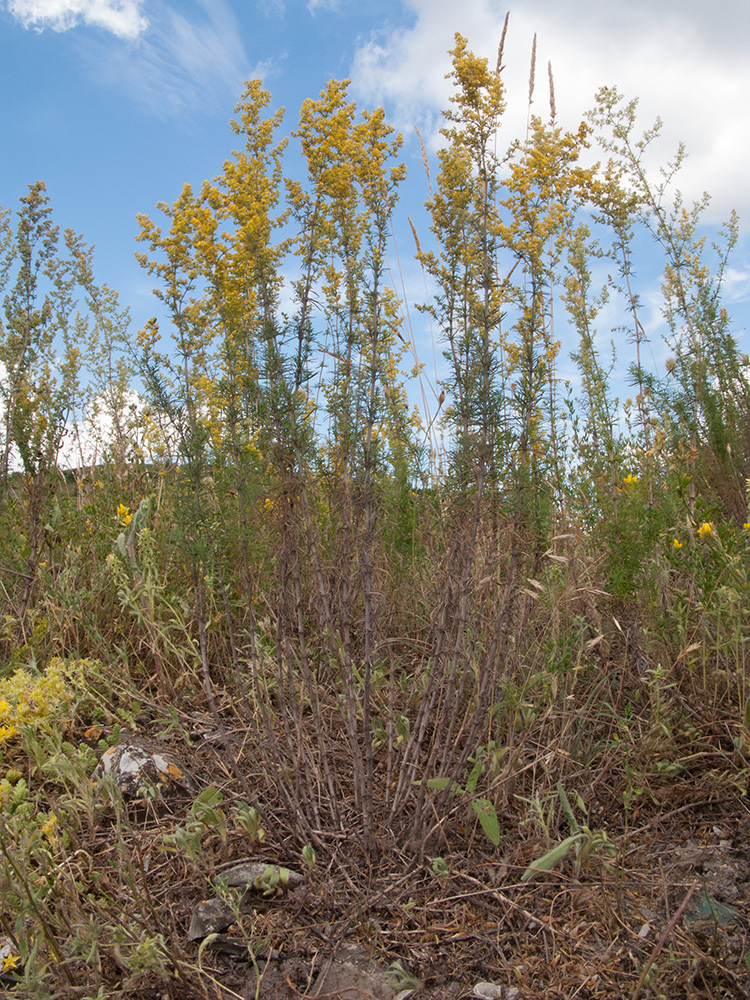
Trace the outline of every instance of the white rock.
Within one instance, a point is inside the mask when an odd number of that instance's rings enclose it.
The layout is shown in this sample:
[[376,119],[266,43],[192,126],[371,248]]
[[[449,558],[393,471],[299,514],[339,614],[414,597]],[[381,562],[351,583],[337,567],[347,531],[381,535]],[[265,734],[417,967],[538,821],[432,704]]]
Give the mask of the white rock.
[[519,995],[519,990],[514,987],[505,987],[495,984],[487,982],[479,982],[473,987],[472,996],[481,1000],[515,1000]]

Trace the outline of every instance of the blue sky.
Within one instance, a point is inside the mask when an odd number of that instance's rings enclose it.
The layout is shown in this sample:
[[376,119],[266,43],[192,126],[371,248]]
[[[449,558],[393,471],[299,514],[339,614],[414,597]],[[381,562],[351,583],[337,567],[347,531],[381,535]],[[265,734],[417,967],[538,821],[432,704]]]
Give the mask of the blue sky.
[[[0,0],[0,206],[13,209],[32,181],[45,180],[59,226],[70,226],[96,246],[96,279],[117,289],[138,327],[156,311],[149,278],[134,261],[137,212],[154,215],[157,201],[174,201],[186,180],[196,186],[217,173],[234,145],[228,123],[246,77],[260,76],[272,93],[274,106],[285,105],[289,130],[305,97],[317,95],[331,77],[352,79],[351,93],[362,107],[384,105],[392,122],[405,133],[405,157],[410,173],[401,210],[426,232],[422,203],[428,194],[413,125],[418,123],[432,155],[437,147],[438,111],[448,100],[448,53],[456,30],[466,35],[472,48],[494,61],[506,6],[487,0],[223,0]],[[729,272],[728,301],[741,339],[750,307],[750,186],[747,181],[747,155],[750,142],[750,7],[745,0],[629,0],[506,0],[511,16],[505,59],[509,106],[503,130],[506,140],[524,132],[531,38],[538,33],[538,75],[544,80],[547,61],[553,62],[559,116],[565,125],[575,126],[601,84],[616,85],[629,97],[640,97],[644,126],[660,115],[664,122],[663,161],[682,139],[691,153],[680,184],[689,199],[707,190],[714,195],[708,221],[716,225],[735,207],[741,214],[742,240]],[[412,244],[404,238],[400,252],[411,305],[425,296],[421,276],[409,260]],[[653,330],[658,340],[659,312],[654,306]],[[659,287],[657,273],[644,300]],[[540,95],[538,110],[544,115],[547,103]]]

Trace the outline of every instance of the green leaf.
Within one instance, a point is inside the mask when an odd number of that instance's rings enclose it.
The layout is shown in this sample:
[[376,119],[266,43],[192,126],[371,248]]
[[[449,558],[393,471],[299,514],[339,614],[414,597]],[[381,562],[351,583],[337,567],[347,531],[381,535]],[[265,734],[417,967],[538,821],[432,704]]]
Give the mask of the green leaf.
[[445,877],[449,871],[446,861],[441,857],[436,857],[432,859],[432,871],[439,877]]
[[427,786],[430,788],[441,791],[446,789],[451,784],[451,779],[447,777],[431,778],[427,782]]
[[193,805],[196,806],[209,808],[215,806],[223,801],[224,795],[222,791],[215,786],[207,786],[196,798]]
[[521,881],[524,882],[529,880],[541,872],[551,870],[556,863],[564,859],[567,855],[569,851],[584,835],[580,833],[566,838],[554,848],[540,858],[532,862],[521,877]]
[[302,851],[302,857],[304,862],[309,869],[314,869],[316,862],[316,852],[313,846],[309,843],[305,845]]
[[202,969],[202,959],[205,949],[218,940],[220,935],[217,933],[211,933],[204,938],[199,946],[197,960],[199,969]]
[[498,819],[495,807],[491,801],[485,798],[475,798],[471,804],[474,811],[478,818],[484,832],[493,845],[498,846],[500,841],[500,832]]
[[571,806],[561,781],[557,783],[557,787],[558,795],[564,812],[568,821],[571,830],[574,835],[579,833],[579,827]]
[[485,770],[485,763],[481,760],[477,760],[467,780],[466,787],[467,794],[473,794],[475,790],[479,778],[481,777]]
[[202,808],[200,812],[196,812],[196,816],[200,823],[208,827],[213,828],[219,827],[224,823],[225,819],[224,813],[220,810],[209,808]]

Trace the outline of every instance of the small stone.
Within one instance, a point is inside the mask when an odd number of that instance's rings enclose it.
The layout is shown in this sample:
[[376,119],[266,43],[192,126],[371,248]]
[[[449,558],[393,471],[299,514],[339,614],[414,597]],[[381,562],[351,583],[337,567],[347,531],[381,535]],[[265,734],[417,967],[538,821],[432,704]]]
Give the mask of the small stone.
[[504,992],[501,986],[486,982],[479,982],[473,987],[472,996],[481,1000],[504,1000]]
[[107,734],[105,728],[101,725],[93,725],[85,730],[81,741],[93,749],[97,749],[101,740],[105,739]]
[[487,982],[479,982],[472,988],[472,997],[482,1000],[515,1000],[519,995],[519,990],[514,987],[505,987],[495,984]]
[[197,783],[175,755],[169,749],[157,746],[122,729],[119,743],[104,752],[94,772],[94,779],[100,780],[107,775],[111,775],[126,797],[132,798],[137,796],[140,789],[146,786],[154,786],[163,792],[180,790],[192,793],[197,792]]
[[304,878],[301,874],[277,865],[259,862],[251,862],[236,865],[218,874],[213,882],[232,887],[244,887],[268,894],[278,890],[283,890],[294,888],[303,882]]
[[715,929],[719,927],[726,929],[732,927],[740,921],[740,914],[734,907],[721,903],[705,891],[693,898],[688,911],[685,915],[685,920],[693,929],[704,930]]
[[219,932],[225,929],[235,922],[235,915],[233,909],[221,899],[215,898],[199,902],[194,908],[188,934],[190,940],[202,939],[210,934]]

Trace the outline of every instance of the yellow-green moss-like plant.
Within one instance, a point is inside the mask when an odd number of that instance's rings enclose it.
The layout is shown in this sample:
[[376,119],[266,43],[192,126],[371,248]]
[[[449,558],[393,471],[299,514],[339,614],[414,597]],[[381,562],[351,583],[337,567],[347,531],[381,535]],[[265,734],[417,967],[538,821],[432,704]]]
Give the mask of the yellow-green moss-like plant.
[[0,746],[19,733],[24,726],[49,722],[60,717],[70,700],[77,685],[76,678],[83,679],[86,661],[67,663],[59,657],[53,657],[42,673],[23,668],[16,670],[10,677],[0,681]]

